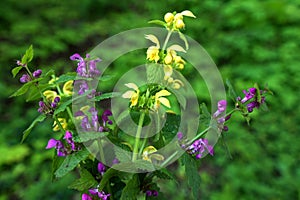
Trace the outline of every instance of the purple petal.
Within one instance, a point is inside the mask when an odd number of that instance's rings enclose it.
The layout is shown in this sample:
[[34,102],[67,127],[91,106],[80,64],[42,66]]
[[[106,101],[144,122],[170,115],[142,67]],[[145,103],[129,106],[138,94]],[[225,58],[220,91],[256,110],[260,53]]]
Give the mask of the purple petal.
[[32,75],[34,76],[32,77],[39,78],[42,73],[42,71],[43,70],[39,69],[35,71],[34,71]]
[[92,196],[91,198],[88,194],[83,193],[85,194],[82,194],[82,200],[92,200]]
[[95,195],[99,194],[98,193],[98,189],[94,188],[96,189],[91,189],[89,190],[90,194]]
[[46,148],[47,149],[53,148],[56,147],[59,140],[53,139],[53,138],[49,140],[47,145]]
[[75,61],[73,60],[79,61],[83,61],[84,59],[77,53],[73,54],[71,57],[70,55],[70,60],[72,60]]
[[103,163],[99,162],[97,168],[99,173],[102,174],[103,174],[103,171],[104,173],[106,168],[105,165]]
[[72,139],[72,133],[70,131],[66,131],[64,138],[65,139]]

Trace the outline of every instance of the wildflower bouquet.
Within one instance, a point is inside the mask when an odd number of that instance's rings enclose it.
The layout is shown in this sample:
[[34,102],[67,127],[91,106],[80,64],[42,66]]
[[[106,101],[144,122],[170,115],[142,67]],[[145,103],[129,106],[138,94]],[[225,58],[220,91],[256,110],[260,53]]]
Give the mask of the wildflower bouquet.
[[[213,147],[228,129],[227,123],[233,113],[239,113],[250,123],[250,113],[257,108],[265,107],[266,95],[271,92],[266,88],[261,90],[257,84],[243,92],[244,96],[238,96],[229,82],[227,82],[228,91],[234,105],[232,111],[227,111],[226,91],[217,69],[207,54],[197,42],[186,36],[182,32],[185,28],[184,18],[196,18],[191,11],[187,10],[179,13],[175,12],[165,14],[164,21],[158,20],[153,20],[149,23],[157,24],[165,28],[148,28],[131,30],[113,37],[103,42],[84,58],[76,53],[69,58],[77,64],[77,72],[70,72],[59,76],[52,70],[45,72],[39,69],[32,72],[30,64],[34,54],[32,45],[28,48],[25,54],[12,71],[14,77],[21,73],[20,82],[24,85],[11,96],[25,95],[27,101],[39,101],[37,110],[40,114],[24,132],[22,142],[26,139],[35,125],[49,118],[53,120],[53,130],[54,134],[45,145],[45,149],[54,149],[52,174],[53,178],[60,178],[76,169],[81,177],[68,187],[80,192],[83,200],[100,199],[136,199],[142,196],[148,199],[164,199],[164,195],[160,190],[157,179],[174,179],[173,173],[168,170],[167,166],[178,160],[184,166],[188,184],[191,188],[194,199],[198,199],[200,178],[197,171],[199,160],[208,154],[213,155],[214,151]],[[119,56],[135,49],[146,49],[146,64],[131,69],[118,80],[111,92],[104,93],[97,90],[98,86],[112,77],[104,74],[106,67]],[[212,110],[212,115],[203,103],[199,105],[196,93],[182,72],[188,64],[193,65],[196,72],[200,73],[206,83],[211,94]],[[105,53],[109,47],[114,53],[109,54]]]

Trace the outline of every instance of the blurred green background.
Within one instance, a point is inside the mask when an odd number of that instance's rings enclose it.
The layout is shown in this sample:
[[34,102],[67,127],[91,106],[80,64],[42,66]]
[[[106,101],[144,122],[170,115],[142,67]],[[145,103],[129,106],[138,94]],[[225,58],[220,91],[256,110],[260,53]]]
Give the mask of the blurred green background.
[[[168,11],[181,11],[189,8],[198,19],[186,19],[187,30],[184,32],[199,42],[209,53],[219,68],[224,79],[229,78],[238,91],[250,87],[256,82],[262,85],[268,84],[275,95],[267,99],[270,112],[254,112],[255,119],[251,121],[252,126],[248,127],[243,119],[235,116],[229,123],[229,130],[225,138],[231,154],[231,159],[221,142],[216,146],[214,157],[207,157],[202,160],[199,172],[202,178],[201,191],[201,199],[223,199],[227,200],[238,199],[300,199],[300,143],[299,136],[300,107],[298,102],[300,79],[300,0],[231,0],[188,0],[184,1],[170,0],[135,1],[129,0],[115,2],[110,0],[83,0],[79,1],[37,0],[1,0],[0,5],[0,59],[1,73],[0,90],[1,112],[0,147],[0,200],[11,199],[80,199],[76,192],[67,189],[68,184],[74,180],[76,175],[70,175],[52,183],[50,174],[53,151],[45,150],[46,143],[53,133],[49,130],[50,120],[36,127],[24,144],[20,145],[22,133],[37,115],[37,103],[25,103],[22,98],[8,99],[9,95],[20,86],[18,79],[12,79],[10,71],[29,45],[33,44],[35,51],[34,68],[53,68],[60,73],[76,70],[76,66],[68,59],[75,51],[83,55],[106,38],[120,32],[133,28],[149,26],[146,21],[161,18]],[[159,182],[168,199],[191,199],[191,193],[187,186],[182,170],[174,170],[179,180],[180,186],[173,182]],[[133,53],[129,59],[120,59],[118,65],[129,66],[136,62]],[[208,101],[209,95],[202,95],[203,85],[193,82],[203,101]]]

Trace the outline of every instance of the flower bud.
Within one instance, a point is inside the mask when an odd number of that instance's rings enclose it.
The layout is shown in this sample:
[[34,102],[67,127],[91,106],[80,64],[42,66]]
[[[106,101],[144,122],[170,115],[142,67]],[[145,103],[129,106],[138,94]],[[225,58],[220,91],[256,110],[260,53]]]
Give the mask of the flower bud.
[[181,29],[185,27],[185,25],[182,19],[178,19],[175,24],[175,26],[177,29]]
[[169,12],[170,13],[166,13],[164,17],[164,19],[167,23],[171,23],[173,21],[174,17],[174,15],[173,14]]
[[38,78],[39,78],[42,73],[42,70],[40,69],[37,70],[33,72],[33,77]]
[[170,54],[167,54],[164,60],[165,64],[167,64],[167,65],[172,63],[173,58],[172,57]]
[[30,76],[27,74],[23,74],[21,78],[20,79],[21,84],[22,83],[26,83],[30,81]]

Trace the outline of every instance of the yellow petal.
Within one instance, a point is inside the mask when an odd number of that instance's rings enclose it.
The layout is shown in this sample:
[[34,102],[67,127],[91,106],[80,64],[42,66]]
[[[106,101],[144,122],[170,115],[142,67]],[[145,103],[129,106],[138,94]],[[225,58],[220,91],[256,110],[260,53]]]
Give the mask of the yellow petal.
[[183,11],[180,13],[184,16],[196,18],[196,17],[191,11],[187,10]]
[[157,98],[163,96],[168,96],[172,94],[168,91],[166,90],[162,90],[158,92],[155,94],[156,99]]
[[130,90],[126,92],[121,96],[124,98],[130,99],[135,93],[136,92]]
[[156,44],[156,45],[159,49],[160,46],[159,41],[156,36],[155,36],[151,34],[147,35],[145,35],[145,38]]
[[90,106],[86,105],[88,106],[84,106],[80,108],[81,111],[85,113],[88,112],[89,108],[90,110]]
[[186,54],[186,50],[182,47],[179,45],[171,45],[168,49],[168,50],[172,50],[181,52],[185,52]]
[[153,154],[149,156],[150,159],[154,159],[159,161],[163,161],[164,160],[164,156],[163,156],[160,154]]
[[73,80],[69,80],[71,81],[68,81],[64,84],[63,89],[63,93],[68,96],[71,96],[73,93]]
[[132,83],[128,83],[124,85],[127,86],[127,87],[135,90],[136,91],[138,91],[138,86],[136,84]]
[[168,99],[164,97],[160,97],[159,99],[160,103],[169,108],[171,107],[170,104],[170,103]]
[[53,102],[54,98],[58,96],[56,92],[55,91],[47,90],[43,92],[43,95],[46,97],[47,101],[52,102]]
[[143,154],[147,152],[149,154],[156,152],[158,150],[153,146],[149,146],[145,148],[144,147]]

